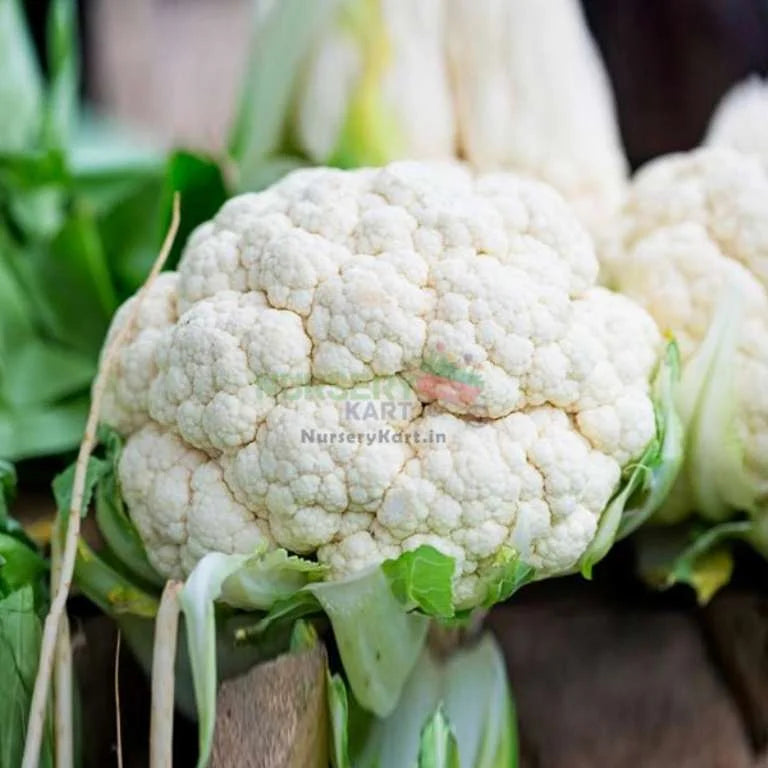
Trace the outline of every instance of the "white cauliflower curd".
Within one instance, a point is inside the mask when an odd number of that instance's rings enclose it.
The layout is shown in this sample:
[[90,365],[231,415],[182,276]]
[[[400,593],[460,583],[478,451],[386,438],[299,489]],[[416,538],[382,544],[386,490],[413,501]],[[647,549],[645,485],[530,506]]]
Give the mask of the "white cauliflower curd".
[[687,480],[694,495],[681,503],[708,516],[719,520],[736,510],[755,511],[768,493],[768,247],[768,176],[757,158],[720,147],[660,158],[639,172],[631,188],[620,224],[620,254],[614,270],[619,288],[650,311],[662,331],[672,332],[679,342],[684,368],[679,408],[689,427]]
[[710,123],[706,140],[708,145],[729,147],[743,153],[757,157],[763,164],[764,168],[768,171],[768,82],[756,75],[735,86],[725,95],[715,111]]
[[[154,567],[165,576],[186,576],[205,552],[248,553],[264,545],[315,557],[338,579],[427,543],[456,559],[455,604],[471,608],[480,598],[482,581],[505,548],[545,576],[573,568],[593,540],[601,515],[619,486],[623,468],[641,455],[657,434],[650,384],[662,342],[652,318],[628,298],[595,286],[598,267],[590,239],[559,195],[540,183],[501,173],[476,177],[461,167],[396,163],[383,168],[344,171],[321,168],[296,171],[264,192],[234,198],[191,236],[177,272],[155,281],[112,377],[102,419],[127,438],[118,469],[122,493]],[[114,323],[120,327],[130,311],[123,308]]]

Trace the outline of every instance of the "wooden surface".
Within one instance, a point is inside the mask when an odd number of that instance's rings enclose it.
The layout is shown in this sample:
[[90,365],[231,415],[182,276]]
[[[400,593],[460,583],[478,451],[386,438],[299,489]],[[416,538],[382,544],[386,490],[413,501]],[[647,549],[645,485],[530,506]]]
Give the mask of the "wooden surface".
[[516,603],[497,609],[490,621],[504,648],[519,713],[524,768],[752,768],[759,765],[738,707],[708,650],[696,610],[666,605],[664,600],[650,601],[610,594],[574,580],[543,585],[520,595]]
[[[692,606],[625,590],[623,585],[586,584],[575,578],[525,589],[512,604],[495,609],[489,620],[504,649],[519,712],[524,768],[768,768],[755,754],[747,722],[707,642],[700,612]],[[111,685],[115,635],[107,619],[91,616],[74,620],[77,632],[76,653],[87,733],[85,768],[114,765],[114,698]],[[149,693],[143,676],[125,650],[122,657],[121,684],[126,768],[145,768]],[[254,714],[251,730],[225,723],[230,733],[218,735],[220,748],[226,738],[234,745],[243,739],[242,754],[249,755],[270,728],[267,720]],[[195,726],[182,718],[176,718],[176,766],[193,765],[196,741]],[[271,669],[275,712],[299,712],[321,689],[322,681],[298,695],[304,706],[279,701],[281,676]],[[751,652],[740,657],[756,690],[764,691],[765,677]],[[237,701],[248,684],[247,679],[228,691],[225,701]],[[741,630],[727,621],[720,628],[732,637],[741,636]],[[291,733],[300,718],[286,714],[285,725]],[[757,620],[751,610],[736,623],[741,626]],[[767,650],[757,643],[757,658]],[[231,763],[233,768],[261,763]]]
[[212,768],[328,768],[322,759],[327,753],[326,689],[326,654],[321,644],[314,649],[297,655],[287,655],[254,668],[247,674],[224,683],[219,692]]

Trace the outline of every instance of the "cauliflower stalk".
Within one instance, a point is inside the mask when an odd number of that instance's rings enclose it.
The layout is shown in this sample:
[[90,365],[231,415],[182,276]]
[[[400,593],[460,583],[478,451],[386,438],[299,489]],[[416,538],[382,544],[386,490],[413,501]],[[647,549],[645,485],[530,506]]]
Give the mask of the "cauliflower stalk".
[[162,579],[187,579],[183,599],[201,727],[201,755],[209,754],[216,681],[214,601],[259,614],[238,636],[255,641],[283,622],[321,610],[329,616],[355,700],[381,718],[391,714],[423,647],[430,616],[453,622],[507,597],[526,581],[591,567],[619,536],[645,519],[665,496],[679,464],[679,441],[669,396],[676,363],[649,315],[629,299],[595,285],[598,267],[590,239],[559,195],[538,182],[503,174],[475,176],[462,167],[397,162],[383,168],[343,171],[324,168],[295,171],[264,192],[234,198],[191,236],[177,271],[160,277],[135,312],[132,299],[115,318],[112,334],[136,317],[112,373],[101,419],[125,441],[109,463],[125,509],[116,513],[130,518],[152,567]]
[[[674,334],[680,346],[683,370],[676,401],[686,429],[686,470],[661,515],[665,522],[678,522],[695,512],[717,528],[705,528],[704,539],[682,558],[681,574],[690,567],[690,562],[730,536],[744,536],[768,555],[768,527],[766,523],[768,456],[768,288],[768,175],[756,157],[719,146],[658,159],[639,172],[632,186],[620,223],[618,287],[650,312],[662,330]],[[728,566],[722,572],[727,580]]]

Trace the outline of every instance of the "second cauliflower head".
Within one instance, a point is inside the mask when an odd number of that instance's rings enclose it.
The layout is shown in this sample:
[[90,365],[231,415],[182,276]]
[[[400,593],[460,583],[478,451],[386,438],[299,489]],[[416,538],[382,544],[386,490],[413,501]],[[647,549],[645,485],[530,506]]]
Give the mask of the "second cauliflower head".
[[[263,192],[234,198],[191,236],[177,272],[164,274],[152,285],[113,371],[102,419],[127,438],[118,469],[122,492],[153,566],[164,576],[184,577],[207,551],[248,553],[261,546],[280,547],[328,564],[331,578],[340,578],[427,543],[456,559],[454,598],[457,606],[472,607],[482,599],[484,581],[506,548],[545,576],[573,568],[593,540],[603,511],[620,484],[623,468],[642,454],[657,432],[650,384],[662,342],[652,318],[631,300],[595,285],[598,267],[590,239],[559,195],[540,183],[505,174],[474,176],[462,167],[396,163],[383,168],[342,171],[323,168],[298,170]],[[112,333],[125,324],[134,299],[116,317]]]
[[684,368],[680,402],[681,415],[688,423],[687,488],[680,488],[666,514],[671,519],[696,511],[717,522],[739,511],[757,511],[768,494],[768,326],[768,176],[757,158],[719,146],[656,159],[639,172],[632,185],[620,224],[620,257],[617,262],[618,287],[649,310],[662,330],[674,334],[680,346]]

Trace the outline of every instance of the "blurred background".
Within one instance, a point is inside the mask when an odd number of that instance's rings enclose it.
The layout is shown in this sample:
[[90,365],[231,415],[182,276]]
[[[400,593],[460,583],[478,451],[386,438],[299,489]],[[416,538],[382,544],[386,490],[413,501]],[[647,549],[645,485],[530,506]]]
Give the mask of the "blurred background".
[[[253,8],[252,0],[80,0],[80,19],[85,38],[83,96],[109,114],[169,145],[184,144],[196,149],[215,151],[224,148],[237,100],[241,75],[247,60]],[[664,152],[693,148],[701,141],[713,108],[728,88],[752,72],[768,73],[768,0],[584,0],[585,11],[613,82],[626,151],[633,167]],[[39,46],[43,43],[48,0],[26,0]]]

